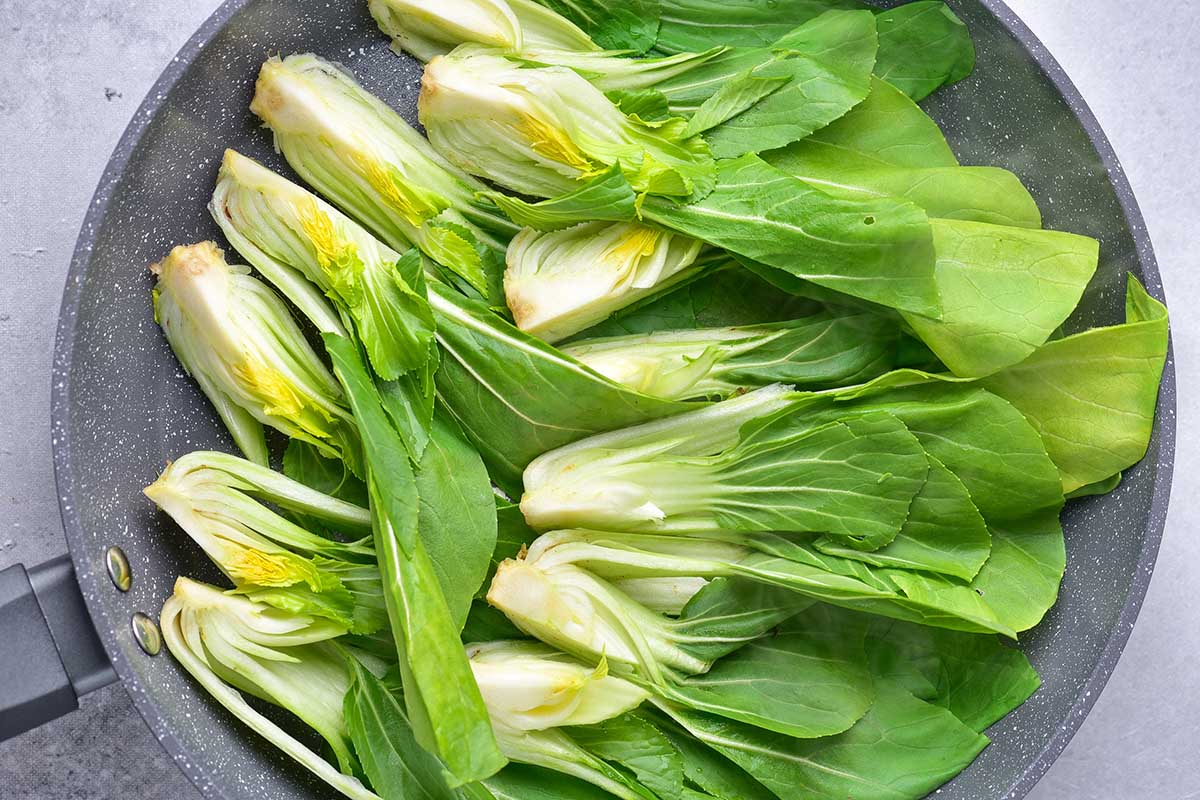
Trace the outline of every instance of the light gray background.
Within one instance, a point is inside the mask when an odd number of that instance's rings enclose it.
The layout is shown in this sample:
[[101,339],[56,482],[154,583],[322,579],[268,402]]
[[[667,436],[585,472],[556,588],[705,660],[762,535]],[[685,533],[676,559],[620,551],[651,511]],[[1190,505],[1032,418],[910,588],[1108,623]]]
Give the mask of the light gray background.
[[[1035,800],[1069,798],[1182,800],[1200,797],[1200,613],[1194,584],[1200,543],[1192,534],[1200,519],[1192,504],[1199,487],[1200,439],[1190,435],[1200,397],[1195,325],[1200,285],[1194,272],[1200,212],[1200,159],[1196,157],[1200,96],[1200,30],[1195,3],[1180,0],[1009,0],[1065,67],[1111,137],[1142,206],[1159,258],[1171,308],[1179,381],[1179,436],[1174,498],[1158,566],[1139,622],[1111,682],[1071,745],[1031,796]],[[0,0],[0,367],[0,569],[14,563],[33,564],[64,551],[53,480],[49,440],[49,371],[60,292],[84,210],[117,138],[154,79],[219,0],[78,0],[64,3]],[[199,799],[196,793],[160,749],[119,685],[83,698],[79,712],[0,746],[0,797],[6,800]]]

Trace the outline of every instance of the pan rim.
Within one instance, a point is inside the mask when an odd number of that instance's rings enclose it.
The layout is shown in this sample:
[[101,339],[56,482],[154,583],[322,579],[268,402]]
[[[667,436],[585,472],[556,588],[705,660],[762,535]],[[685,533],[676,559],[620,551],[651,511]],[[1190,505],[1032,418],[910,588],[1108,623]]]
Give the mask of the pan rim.
[[[204,797],[225,800],[229,796],[192,761],[190,751],[178,740],[156,702],[148,696],[118,637],[125,623],[111,619],[95,588],[103,584],[103,552],[88,552],[75,502],[71,444],[68,434],[71,397],[71,358],[76,341],[76,313],[96,236],[107,215],[110,201],[139,142],[178,81],[231,18],[254,0],[225,0],[188,39],[150,88],[115,146],[90,202],[71,258],[57,325],[51,376],[51,441],[56,485],[63,528],[88,611],[106,652],[134,705],[161,745]],[[1164,367],[1156,414],[1159,448],[1145,536],[1125,603],[1097,662],[1063,722],[1003,797],[1018,800],[1030,792],[1073,738],[1108,681],[1126,645],[1148,589],[1164,531],[1173,475],[1176,429],[1176,384],[1172,345]],[[1002,0],[976,0],[1025,51],[1071,109],[1105,169],[1135,244],[1139,266],[1149,294],[1165,302],[1163,286],[1152,244],[1136,198],[1113,147],[1090,108],[1063,68],[1036,36]]]

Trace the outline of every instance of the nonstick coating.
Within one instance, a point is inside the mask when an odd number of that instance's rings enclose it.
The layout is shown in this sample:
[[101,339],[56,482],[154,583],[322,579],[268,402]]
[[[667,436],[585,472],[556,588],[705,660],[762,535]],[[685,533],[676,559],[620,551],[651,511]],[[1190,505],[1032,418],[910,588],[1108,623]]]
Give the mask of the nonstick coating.
[[[137,112],[113,156],[84,223],[66,287],[58,333],[53,382],[53,445],[64,527],[88,607],[109,654],[141,714],[184,771],[207,797],[237,800],[332,796],[329,790],[254,736],[203,694],[169,656],[146,657],[132,639],[128,619],[137,609],[156,616],[178,573],[218,582],[219,578],[200,551],[139,494],[169,460],[197,448],[232,449],[212,410],[172,357],[151,315],[149,265],[176,244],[221,237],[205,210],[223,148],[232,147],[291,174],[272,150],[270,137],[247,110],[258,65],[270,54],[312,51],[350,67],[365,85],[413,119],[421,69],[414,61],[392,55],[359,0],[230,0],[217,11],[174,59]],[[932,97],[925,106],[942,125],[964,164],[996,164],[1016,171],[1040,202],[1047,226],[1093,236],[1101,241],[1102,264],[1069,328],[1122,322],[1125,272],[1133,271],[1160,300],[1163,291],[1145,229],[1125,177],[1095,120],[1056,63],[1011,12],[994,0],[950,2],[971,29],[980,57],[973,77]],[[1171,476],[1174,433],[1174,373],[1168,360],[1149,454],[1111,495],[1072,503],[1064,514],[1069,563],[1058,604],[1022,643],[1042,676],[1044,686],[1031,700],[991,730],[992,745],[938,796],[947,800],[1021,797],[1037,782],[1080,724],[1116,663],[1145,593],[1162,532]],[[130,593],[117,593],[104,574],[103,552],[114,543],[125,549],[134,572]]]

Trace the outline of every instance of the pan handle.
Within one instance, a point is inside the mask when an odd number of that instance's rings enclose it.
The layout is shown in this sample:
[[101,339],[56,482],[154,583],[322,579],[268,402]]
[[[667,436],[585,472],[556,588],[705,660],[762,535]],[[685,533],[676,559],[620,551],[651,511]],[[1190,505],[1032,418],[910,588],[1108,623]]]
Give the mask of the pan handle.
[[76,710],[80,696],[114,682],[117,678],[87,613],[70,558],[64,555],[28,569],[19,564],[0,571],[0,742]]

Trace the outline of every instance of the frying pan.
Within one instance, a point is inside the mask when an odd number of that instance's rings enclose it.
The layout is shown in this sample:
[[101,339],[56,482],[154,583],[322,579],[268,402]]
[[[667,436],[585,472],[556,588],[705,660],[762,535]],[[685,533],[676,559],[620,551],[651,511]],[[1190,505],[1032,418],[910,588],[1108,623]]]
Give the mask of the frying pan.
[[[202,553],[139,494],[168,460],[198,448],[233,449],[213,412],[173,359],[152,318],[147,267],[178,243],[221,237],[205,211],[222,151],[231,146],[290,174],[247,109],[259,63],[269,54],[311,50],[350,67],[366,85],[414,120],[420,65],[390,53],[359,0],[321,4],[305,0],[229,0],[214,13],[173,60],[137,111],[101,179],[78,241],[64,294],[53,365],[53,447],[63,526],[71,554],[27,570],[19,565],[0,573],[0,739],[76,708],[76,697],[119,678],[158,739],[206,797],[235,800],[330,796],[330,790],[263,743],[202,693],[165,653],[156,656],[152,623],[177,574],[221,581]],[[975,38],[979,60],[974,76],[925,102],[965,163],[1005,165],[1022,177],[1042,206],[1047,226],[1093,236],[1101,241],[1102,263],[1067,331],[1122,321],[1125,273],[1132,270],[1160,300],[1163,290],[1143,220],[1113,151],[1074,86],[1030,31],[998,0],[951,0]],[[1031,700],[988,731],[994,743],[940,794],[947,800],[1022,797],[1037,782],[1077,729],[1111,673],[1130,632],[1148,584],[1163,530],[1173,463],[1175,392],[1173,361],[1168,358],[1149,452],[1111,495],[1072,502],[1063,515],[1069,563],[1057,606],[1021,642],[1045,682]],[[127,555],[128,574],[121,574],[119,553]]]

